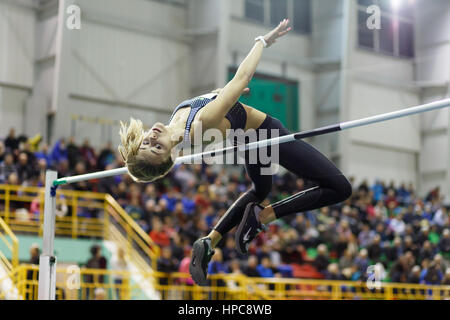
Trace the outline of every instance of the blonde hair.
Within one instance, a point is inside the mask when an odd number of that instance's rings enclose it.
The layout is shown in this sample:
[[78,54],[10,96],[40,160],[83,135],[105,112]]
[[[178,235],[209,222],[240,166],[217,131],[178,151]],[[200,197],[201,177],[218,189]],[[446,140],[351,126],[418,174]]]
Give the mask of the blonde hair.
[[139,153],[139,150],[146,133],[142,121],[134,118],[130,118],[130,124],[120,122],[121,127],[119,133],[121,140],[121,144],[117,147],[128,169],[130,176],[137,182],[150,182],[158,179],[162,177],[170,171],[174,164],[174,163],[170,155],[166,161],[159,165],[153,165],[149,163],[148,158],[145,153]]

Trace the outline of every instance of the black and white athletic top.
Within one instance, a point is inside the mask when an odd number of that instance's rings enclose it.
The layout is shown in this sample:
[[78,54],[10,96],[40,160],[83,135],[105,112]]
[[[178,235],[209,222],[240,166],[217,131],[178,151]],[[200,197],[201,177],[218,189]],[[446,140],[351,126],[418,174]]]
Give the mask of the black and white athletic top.
[[[211,93],[203,95],[197,97],[186,100],[181,103],[176,107],[169,120],[169,125],[175,114],[180,108],[189,107],[191,108],[186,124],[183,142],[186,143],[190,142],[190,130],[195,117],[198,112],[205,106],[216,98],[218,94],[216,93]],[[231,124],[231,129],[235,130],[238,129],[245,129],[247,117],[246,111],[241,103],[238,100],[233,107],[229,111],[225,116],[229,120]]]

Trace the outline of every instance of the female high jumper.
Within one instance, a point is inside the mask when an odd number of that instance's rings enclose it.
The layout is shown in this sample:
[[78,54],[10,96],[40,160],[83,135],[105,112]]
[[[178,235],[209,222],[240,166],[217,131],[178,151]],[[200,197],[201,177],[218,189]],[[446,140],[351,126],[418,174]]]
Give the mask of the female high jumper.
[[[242,93],[248,91],[247,87],[255,71],[265,47],[269,47],[292,29],[288,26],[289,20],[284,19],[277,27],[267,34],[256,38],[254,46],[240,65],[234,77],[224,88],[208,94],[185,101],[176,107],[167,125],[158,122],[146,133],[141,120],[131,119],[129,124],[121,124],[120,135],[122,144],[119,149],[130,174],[136,182],[149,182],[160,178],[167,174],[174,165],[175,156],[173,150],[180,142],[189,143],[195,137],[194,132],[200,125],[203,130],[212,128],[219,129],[225,138],[229,129],[255,130],[258,138],[262,130],[270,138],[271,129],[278,129],[279,136],[291,134],[280,121],[238,101]],[[268,167],[258,161],[250,163],[246,155],[245,169],[252,182],[252,187],[242,195],[237,200],[220,219],[209,235],[194,242],[190,270],[192,278],[199,285],[207,285],[207,268],[215,247],[223,236],[237,225],[235,237],[237,250],[243,254],[247,253],[250,242],[270,223],[287,215],[331,205],[346,200],[351,194],[351,186],[347,179],[334,164],[312,146],[300,140],[279,144],[279,164],[289,171],[301,177],[318,183],[315,187],[298,193],[266,207],[260,205],[271,191],[272,175],[261,174],[261,168]]]

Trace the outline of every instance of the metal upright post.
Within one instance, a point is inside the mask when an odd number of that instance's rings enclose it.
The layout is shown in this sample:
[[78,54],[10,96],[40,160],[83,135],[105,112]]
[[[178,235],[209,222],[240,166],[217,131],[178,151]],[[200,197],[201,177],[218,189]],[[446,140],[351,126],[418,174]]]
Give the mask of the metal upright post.
[[43,243],[42,254],[40,255],[39,268],[39,281],[38,300],[55,300],[56,274],[56,258],[54,254],[55,218],[56,206],[56,187],[52,184],[57,178],[57,172],[48,169],[46,172],[45,195],[44,212]]

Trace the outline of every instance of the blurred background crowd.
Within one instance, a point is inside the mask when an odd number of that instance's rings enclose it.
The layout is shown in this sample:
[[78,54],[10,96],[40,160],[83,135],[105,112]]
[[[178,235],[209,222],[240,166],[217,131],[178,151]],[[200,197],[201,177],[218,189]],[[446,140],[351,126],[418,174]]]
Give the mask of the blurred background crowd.
[[[450,284],[450,221],[448,209],[438,188],[433,189],[423,198],[418,197],[412,184],[397,184],[380,180],[370,184],[366,181],[356,184],[353,178],[349,177],[353,187],[353,195],[343,203],[313,211],[303,212],[276,221],[252,243],[249,256],[241,256],[235,248],[234,229],[222,239],[209,266],[209,274],[222,273],[244,274],[251,277],[292,277],[363,281],[367,280],[367,269],[372,265],[379,265],[383,281],[407,283]],[[86,181],[67,186],[77,190],[110,193],[128,213],[163,250],[158,262],[158,270],[164,272],[188,272],[191,244],[197,239],[207,234],[227,209],[251,184],[243,166],[178,165],[164,178],[155,183],[137,184],[128,175],[112,177],[96,181]],[[0,184],[31,186],[44,186],[46,168],[56,169],[60,177],[119,167],[124,164],[110,143],[96,151],[86,139],[80,146],[73,138],[67,140],[61,139],[51,147],[41,141],[39,136],[30,138],[16,134],[12,128],[9,135],[0,141]],[[312,186],[314,182],[305,180],[288,173],[281,173],[274,176],[273,190],[264,204],[272,203]],[[101,214],[96,210],[78,213],[85,216],[94,216]],[[102,260],[102,267],[106,268],[109,262]],[[27,208],[32,215],[33,208]]]

